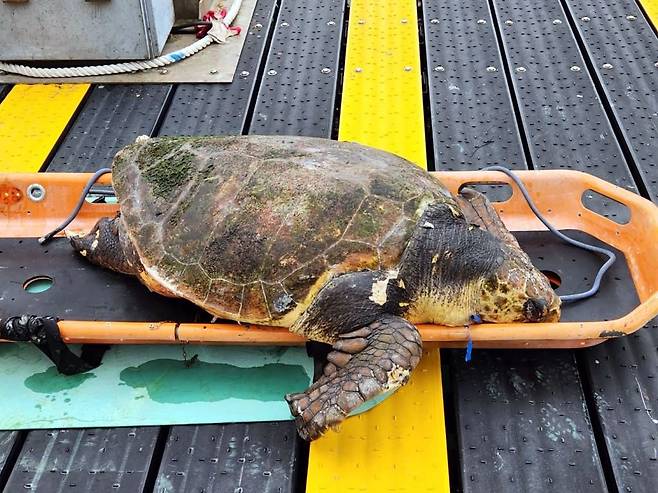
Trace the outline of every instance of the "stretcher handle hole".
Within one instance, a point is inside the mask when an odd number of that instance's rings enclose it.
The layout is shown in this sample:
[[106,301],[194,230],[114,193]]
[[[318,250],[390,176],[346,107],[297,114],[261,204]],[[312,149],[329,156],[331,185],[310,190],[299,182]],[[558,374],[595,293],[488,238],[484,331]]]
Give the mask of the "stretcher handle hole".
[[621,225],[628,224],[631,218],[631,211],[628,206],[600,193],[590,189],[586,189],[581,196],[581,202],[585,208],[616,223]]
[[551,286],[554,290],[560,287],[562,281],[560,276],[556,273],[552,271],[548,270],[542,270],[541,272],[547,277],[549,281]]
[[487,181],[485,182],[468,182],[460,185],[458,192],[460,192],[467,187],[478,191],[486,196],[492,203],[500,203],[508,201],[513,196],[513,190],[511,186],[504,182]]
[[30,278],[23,283],[23,289],[28,292],[33,294],[37,294],[46,291],[51,288],[54,282],[53,278],[45,275],[41,275]]

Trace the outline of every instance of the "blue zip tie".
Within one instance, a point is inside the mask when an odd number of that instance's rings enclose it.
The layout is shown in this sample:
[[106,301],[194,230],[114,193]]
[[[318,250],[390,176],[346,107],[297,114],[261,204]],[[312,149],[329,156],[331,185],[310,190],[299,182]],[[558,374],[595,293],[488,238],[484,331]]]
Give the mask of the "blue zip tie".
[[473,342],[469,334],[469,339],[468,339],[466,348],[465,361],[469,363],[471,359],[473,346]]

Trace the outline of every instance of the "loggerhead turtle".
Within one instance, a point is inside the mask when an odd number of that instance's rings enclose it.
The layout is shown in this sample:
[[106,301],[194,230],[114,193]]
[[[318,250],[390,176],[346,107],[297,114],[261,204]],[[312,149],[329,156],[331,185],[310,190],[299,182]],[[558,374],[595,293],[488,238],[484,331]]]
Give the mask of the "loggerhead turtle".
[[186,298],[217,317],[250,323],[284,326],[308,338],[333,345],[322,377],[304,392],[285,396],[302,438],[315,439],[329,427],[337,425],[355,408],[380,394],[405,384],[421,356],[421,339],[414,323],[433,323],[456,326],[480,319],[490,322],[537,322],[558,320],[560,304],[547,279],[531,263],[483,195],[469,189],[455,197],[426,172],[400,157],[358,144],[314,138],[257,136],[142,138],[118,152],[113,163],[113,182],[121,212],[114,218],[101,218],[88,235],[70,237],[74,248],[95,264],[138,277],[149,289],[167,296]]

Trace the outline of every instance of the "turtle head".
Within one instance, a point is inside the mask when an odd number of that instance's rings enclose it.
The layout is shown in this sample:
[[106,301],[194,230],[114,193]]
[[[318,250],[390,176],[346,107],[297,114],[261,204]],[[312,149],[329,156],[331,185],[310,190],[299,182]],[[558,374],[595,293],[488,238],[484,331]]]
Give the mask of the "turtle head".
[[483,279],[476,314],[485,322],[502,323],[525,322],[555,322],[559,320],[560,314],[560,300],[551,286],[547,277],[532,264],[528,256],[519,248],[514,245],[502,245],[501,252],[496,268]]

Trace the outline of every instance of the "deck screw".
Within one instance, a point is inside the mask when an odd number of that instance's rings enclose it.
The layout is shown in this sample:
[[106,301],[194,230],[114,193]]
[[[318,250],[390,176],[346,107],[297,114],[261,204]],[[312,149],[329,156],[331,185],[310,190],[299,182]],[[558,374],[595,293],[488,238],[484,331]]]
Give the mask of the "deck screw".
[[509,19],[505,21],[505,24],[509,26],[513,25],[513,21]]
[[486,24],[486,20],[484,19],[478,19],[477,22],[477,24],[481,25],[485,25]]
[[362,25],[366,23],[367,22],[363,19],[359,19],[358,21],[359,22],[357,23]]
[[602,66],[602,68],[607,70],[608,69],[612,69],[613,67],[613,65],[609,63],[604,63]]
[[581,17],[581,21],[585,22],[589,22],[591,20],[590,17],[586,16],[582,16],[584,17]]
[[486,68],[486,71],[489,72],[497,72],[497,68],[493,66],[490,66]]
[[635,21],[637,19],[636,16],[632,15],[629,15],[625,18],[630,21]]
[[411,66],[405,66],[404,69],[404,71],[409,72],[413,69],[412,68]]
[[361,67],[357,67],[356,69],[355,67],[355,72],[359,73],[362,72],[362,68]]
[[560,19],[556,19],[552,21],[552,24],[557,25],[563,24],[562,23],[562,21]]
[[658,62],[655,62],[654,65],[654,67],[658,68]]
[[582,69],[579,66],[575,65],[570,67],[570,70],[574,72],[578,72]]
[[212,69],[208,72],[213,75],[218,73],[218,70],[216,69]]
[[335,21],[328,21],[327,24],[328,26],[332,26],[336,25]]
[[285,27],[289,26],[289,23],[284,21],[284,23],[283,21],[280,25],[283,27]]
[[444,67],[439,65],[440,66],[436,66],[433,70],[436,72],[444,72],[445,70],[445,68]]
[[331,73],[331,69],[327,67],[325,67],[321,69],[321,73],[326,74],[327,74]]
[[430,20],[430,23],[433,24],[438,24],[440,23],[439,19],[434,18]]
[[277,75],[277,71],[272,69],[273,70],[269,70],[267,73],[272,76]]
[[240,74],[241,77],[244,78],[248,77],[251,74],[247,71],[242,71]]
[[528,70],[524,67],[517,67],[516,70],[517,72],[522,73],[526,72]]
[[409,21],[406,19],[401,19],[401,23],[404,24],[405,24]]
[[254,28],[259,29],[263,27],[264,26],[260,23],[256,23],[254,26]]

